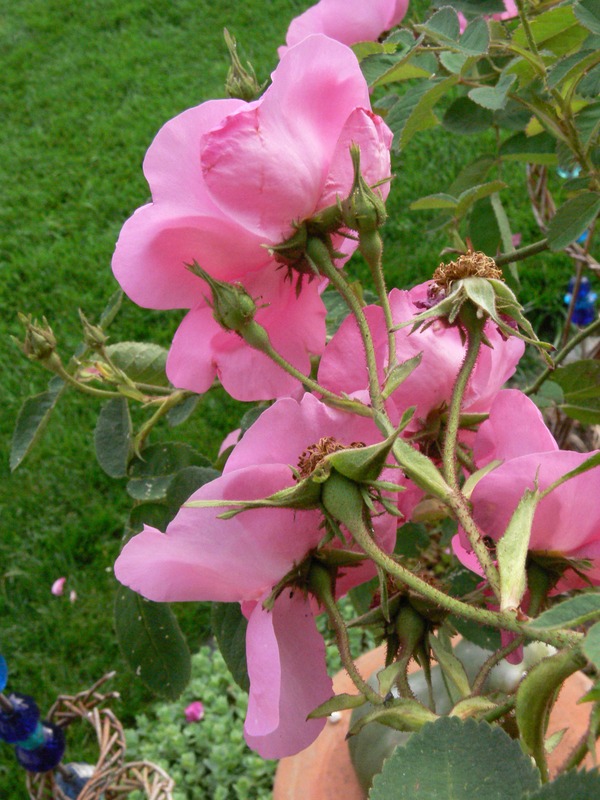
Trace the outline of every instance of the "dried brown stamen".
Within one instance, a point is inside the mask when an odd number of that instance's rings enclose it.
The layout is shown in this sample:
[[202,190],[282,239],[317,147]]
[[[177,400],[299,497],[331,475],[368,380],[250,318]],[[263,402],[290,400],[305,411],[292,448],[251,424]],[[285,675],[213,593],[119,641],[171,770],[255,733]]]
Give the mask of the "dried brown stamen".
[[470,277],[477,277],[502,280],[502,272],[496,265],[494,259],[479,251],[468,251],[467,253],[459,256],[456,260],[446,264],[442,263],[435,271],[433,275],[433,281],[441,288],[448,289],[452,282]]
[[344,445],[332,436],[321,438],[318,442],[309,446],[300,456],[297,464],[300,479],[304,479],[313,473],[326,456],[341,450],[363,447],[366,446],[361,442],[354,442],[349,445]]

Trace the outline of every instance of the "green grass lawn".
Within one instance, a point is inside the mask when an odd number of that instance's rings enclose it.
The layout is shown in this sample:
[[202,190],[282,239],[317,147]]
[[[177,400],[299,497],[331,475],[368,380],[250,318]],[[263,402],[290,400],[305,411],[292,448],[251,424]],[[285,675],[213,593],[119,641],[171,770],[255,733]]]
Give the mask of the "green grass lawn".
[[[237,3],[192,0],[26,0],[0,2],[0,117],[3,121],[0,142],[0,335],[0,378],[4,408],[0,420],[2,533],[0,539],[0,649],[10,665],[10,689],[33,694],[45,709],[59,692],[77,692],[111,669],[118,669],[117,687],[124,697],[118,712],[128,721],[151,700],[147,692],[132,680],[117,650],[112,627],[113,565],[130,503],[120,482],[109,479],[95,463],[92,442],[98,403],[69,394],[58,408],[43,443],[15,474],[8,473],[8,448],[17,412],[25,396],[44,390],[48,376],[22,358],[8,337],[20,335],[17,311],[48,317],[67,360],[80,341],[78,306],[94,321],[117,286],[109,269],[112,250],[123,221],[149,197],[140,166],[147,147],[163,122],[191,105],[222,95],[227,66],[221,29],[227,24],[264,80],[276,64],[276,46],[282,42],[289,20],[310,3],[289,0]],[[409,202],[426,193],[444,190],[481,144],[468,139],[457,143],[439,131],[424,133],[395,164],[396,175],[385,236],[392,285],[410,285],[429,276],[438,263],[445,236],[427,236],[427,216],[406,211]],[[218,392],[204,398],[194,421],[180,435],[214,458],[221,437],[237,424],[241,407]],[[536,296],[538,304],[560,312],[560,292],[571,270],[567,258],[558,257],[522,267],[524,301]],[[127,301],[111,332],[115,340],[148,339],[167,345],[181,315],[143,311]],[[8,747],[0,744],[0,798],[25,798],[22,776]],[[508,202],[525,241],[536,237],[533,220],[522,197]],[[206,615],[190,608],[183,615],[184,628],[196,645],[206,629]],[[50,585],[62,574],[78,595],[76,603],[50,595]]]

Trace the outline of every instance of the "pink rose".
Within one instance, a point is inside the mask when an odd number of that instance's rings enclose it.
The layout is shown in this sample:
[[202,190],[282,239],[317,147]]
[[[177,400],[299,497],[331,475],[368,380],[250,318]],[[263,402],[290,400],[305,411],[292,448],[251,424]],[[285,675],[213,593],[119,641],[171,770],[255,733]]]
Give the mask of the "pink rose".
[[311,34],[320,33],[347,45],[351,45],[361,41],[375,41],[384,32],[398,24],[405,16],[408,6],[408,0],[344,0],[321,0],[292,21],[286,35],[286,46],[278,48],[280,57],[291,47],[297,44]]
[[[267,248],[284,242],[294,231],[294,226],[348,194],[354,174],[348,147],[355,142],[361,149],[361,167],[366,180],[372,185],[390,175],[389,151],[392,135],[385,123],[371,112],[368,89],[357,61],[349,48],[323,36],[310,37],[288,51],[272,75],[272,83],[260,99],[251,103],[233,99],[209,101],[178,115],[159,131],[146,156],[143,169],[152,193],[152,202],[138,209],[122,228],[113,259],[113,271],[131,300],[147,308],[191,308],[175,335],[167,363],[167,375],[177,387],[206,392],[217,375],[228,392],[239,400],[267,399],[296,392],[299,383],[261,353],[249,347],[237,334],[223,330],[215,321],[206,298],[208,287],[185,267],[194,261],[217,280],[241,283],[257,302],[256,321],[265,327],[276,350],[303,373],[310,371],[310,355],[322,352],[325,341],[325,310],[319,294],[321,285],[280,267]],[[333,243],[348,256],[356,247],[356,242],[336,235]],[[387,196],[387,183],[379,191]]]
[[63,594],[66,581],[66,577],[60,577],[54,581],[51,587],[51,593],[56,596],[60,596]]
[[[500,393],[491,408],[489,419],[482,425],[475,438],[474,455],[478,466],[499,458],[504,462],[480,480],[470,497],[474,519],[483,533],[496,541],[501,538],[516,507],[526,489],[533,489],[536,483],[541,491],[589,458],[590,454],[560,450],[533,403],[519,391],[513,390]],[[600,583],[600,468],[596,467],[571,479],[554,490],[539,503],[534,516],[529,549],[534,553],[576,560],[589,560],[592,568],[584,571],[586,578],[594,584]],[[467,567],[482,574],[464,533],[460,531],[453,543],[456,554]],[[559,592],[588,585],[574,570],[566,570],[556,588]]]
[[[408,431],[413,432],[422,426],[431,412],[445,407],[449,404],[457,375],[464,359],[466,350],[459,329],[437,319],[429,328],[411,333],[410,325],[396,332],[397,361],[401,362],[421,354],[421,363],[403,383],[393,392],[388,402],[388,411],[393,421],[398,421],[405,410],[412,406],[417,407]],[[488,322],[484,332],[494,347],[482,346],[465,394],[463,408],[464,412],[479,413],[488,411],[494,398],[503,385],[514,372],[524,350],[523,342],[515,337],[505,340],[492,322]],[[321,360],[318,377],[323,386],[339,393],[344,392],[368,403],[366,359],[358,356],[364,350],[354,317],[348,317],[330,341]],[[389,296],[395,325],[408,321],[422,311],[420,304],[426,300],[429,283],[423,283],[408,291],[392,290]],[[382,309],[378,306],[368,306],[364,310],[373,338],[381,384],[388,366],[388,337]]]
[[[127,543],[115,564],[115,574],[120,581],[150,599],[162,602],[203,600],[240,602],[248,621],[246,644],[250,689],[249,705],[245,728],[247,742],[265,758],[280,758],[308,747],[323,727],[323,720],[305,721],[308,713],[332,694],[331,682],[326,673],[324,644],[314,625],[313,608],[302,588],[290,586],[279,594],[271,611],[262,606],[280,580],[319,546],[324,536],[321,511],[278,508],[250,509],[228,520],[218,519],[224,508],[203,508],[183,506],[164,534],[149,526]],[[372,420],[332,410],[307,393],[300,403],[290,398],[280,400],[266,410],[235,447],[226,464],[223,475],[195,492],[189,500],[216,499],[255,499],[267,497],[279,489],[296,485],[291,467],[300,467],[302,453],[327,436],[346,446],[358,441],[369,445],[382,439]],[[338,596],[371,577],[374,571],[370,561],[360,566],[342,570],[335,585]],[[373,521],[377,541],[386,550],[393,549],[397,522],[390,514],[377,515]],[[398,481],[398,470],[388,471],[386,479]],[[337,539],[327,547],[340,547]]]

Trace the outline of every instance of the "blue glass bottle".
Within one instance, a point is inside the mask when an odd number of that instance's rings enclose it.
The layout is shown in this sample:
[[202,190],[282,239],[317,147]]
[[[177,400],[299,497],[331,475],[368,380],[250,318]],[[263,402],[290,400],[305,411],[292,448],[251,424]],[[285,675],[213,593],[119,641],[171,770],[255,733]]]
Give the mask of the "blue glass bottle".
[[11,693],[7,699],[12,707],[12,711],[0,709],[0,739],[12,744],[26,740],[33,734],[36,729],[40,716],[39,708],[32,697],[18,693]]
[[41,743],[29,748],[29,743],[25,742],[20,743],[15,746],[15,754],[18,762],[22,767],[31,772],[44,772],[54,769],[60,762],[64,753],[66,745],[64,731],[57,725],[45,720],[40,723],[41,731]]

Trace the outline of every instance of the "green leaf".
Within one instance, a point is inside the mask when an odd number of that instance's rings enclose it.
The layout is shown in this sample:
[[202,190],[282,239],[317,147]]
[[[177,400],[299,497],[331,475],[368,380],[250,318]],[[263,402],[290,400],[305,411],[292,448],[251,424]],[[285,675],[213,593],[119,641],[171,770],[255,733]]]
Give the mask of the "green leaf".
[[497,544],[497,554],[500,577],[500,595],[501,610],[514,609],[519,607],[527,586],[526,575],[526,560],[534,515],[540,498],[539,491],[526,489],[511,517],[505,532]]
[[579,111],[574,118],[576,127],[584,145],[587,151],[596,141],[600,124],[600,102],[595,102],[588,105]]
[[50,381],[48,391],[27,398],[20,409],[16,422],[11,444],[10,459],[10,468],[13,472],[23,461],[40,439],[48,423],[53,410],[65,386],[62,380]]
[[449,194],[441,193],[437,193],[435,194],[426,196],[419,199],[410,204],[409,209],[412,210],[453,209],[457,206],[457,199]]
[[494,194],[507,186],[503,181],[496,180],[481,185],[473,186],[461,193],[458,199],[458,203],[454,214],[458,217],[464,216],[474,203],[484,198]]
[[556,780],[546,784],[532,794],[527,796],[527,800],[597,800],[600,796],[600,777],[597,771],[585,772],[569,771],[558,776]]
[[600,64],[589,71],[580,81],[577,87],[577,92],[580,96],[588,98],[596,98],[600,92]]
[[370,800],[464,800],[519,800],[527,793],[533,791],[540,786],[539,774],[521,750],[518,742],[511,739],[502,729],[469,719],[463,721],[455,717],[441,717],[410,737],[404,747],[399,748],[385,761],[382,773],[376,776],[369,796]]
[[443,116],[442,123],[444,127],[454,133],[461,135],[471,135],[479,133],[490,127],[493,123],[493,115],[489,110],[485,109],[468,97],[464,96],[456,99],[449,107]]
[[134,460],[130,468],[130,479],[127,485],[127,491],[134,499],[142,501],[165,499],[170,485],[176,473],[186,467],[192,466],[201,467],[211,467],[211,462],[207,458],[189,446],[182,443],[173,442],[171,443],[159,443],[146,448],[142,453],[142,457]]
[[458,197],[464,191],[474,186],[483,184],[490,170],[496,162],[495,158],[491,156],[480,156],[461,170],[448,189],[448,193],[454,197]]
[[439,55],[440,61],[447,71],[453,74],[461,74],[461,73],[467,64],[472,62],[472,58],[465,53],[461,53],[446,51],[444,51]]
[[[559,55],[565,52],[573,46],[573,28],[577,29],[579,26],[572,7],[560,7],[545,12],[530,20],[530,27],[535,43],[540,47],[541,45]],[[528,47],[527,37],[522,25],[519,26],[513,35],[513,42],[522,47]]]
[[421,25],[415,25],[416,30],[427,35],[435,41],[444,44],[457,45],[460,32],[460,26],[458,17],[455,11],[449,7],[445,7],[434,13],[431,18]]
[[404,382],[421,363],[422,355],[421,353],[399,364],[396,364],[387,376],[382,393],[383,398],[386,399]]
[[107,352],[112,361],[134,382],[163,386],[169,385],[165,372],[168,351],[164,348],[152,343],[128,342],[121,342],[107,347]]
[[224,659],[235,681],[244,691],[248,691],[250,686],[247,669],[246,652],[246,637],[247,621],[241,612],[239,604],[216,602],[212,604],[211,621],[214,634]]
[[116,317],[120,309],[124,297],[124,293],[122,289],[117,289],[112,295],[109,300],[99,319],[99,326],[105,331],[112,323]]
[[569,200],[560,207],[550,221],[548,228],[548,241],[551,250],[556,252],[561,250],[574,241],[591,225],[600,211],[600,194],[595,192],[589,192],[580,194]]
[[572,54],[559,61],[551,70],[548,75],[548,85],[550,89],[556,88],[563,82],[568,81],[570,82],[579,80],[589,69],[600,61],[600,54],[596,51],[583,50]]
[[199,403],[200,399],[200,395],[192,395],[170,409],[166,416],[169,427],[175,427],[185,422],[192,415]]
[[207,467],[188,466],[182,469],[175,474],[168,486],[166,494],[166,502],[169,507],[179,509],[192,494],[202,486],[216,479],[221,473],[214,469]]
[[593,359],[587,359],[574,362],[559,368],[553,373],[553,381],[561,387],[564,396],[561,400],[561,408],[568,416],[590,424],[600,424],[600,361]]
[[583,623],[581,622],[600,613],[600,594],[589,592],[569,599],[554,606],[529,623],[529,627],[536,629],[561,628],[575,627]]
[[457,702],[461,699],[471,694],[471,689],[469,681],[463,665],[459,659],[449,650],[445,648],[442,642],[434,636],[430,634],[428,638],[428,642],[435,658],[437,660],[446,679],[446,683],[449,694],[453,703]]
[[353,695],[342,693],[334,696],[320,705],[309,713],[307,719],[313,719],[327,717],[334,712],[357,708],[366,703],[366,698],[362,695]]
[[434,106],[458,80],[458,76],[453,75],[447,78],[424,81],[409,89],[391,109],[386,119],[388,125],[394,133],[396,147],[402,150],[417,132],[431,126],[431,114]]
[[554,165],[557,163],[556,148],[556,141],[551,135],[545,132],[535,136],[531,137],[526,136],[524,132],[519,132],[504,141],[500,147],[499,153],[501,157],[510,160],[524,161],[529,163]]
[[132,427],[128,403],[124,396],[108,400],[101,409],[95,429],[94,440],[97,459],[102,469],[112,478],[121,478],[126,476],[132,448]]
[[585,665],[585,659],[575,649],[561,651],[552,656],[545,658],[533,667],[521,682],[517,691],[516,718],[522,743],[527,752],[535,758],[544,778],[547,772],[544,739],[548,715],[557,696],[557,691],[568,677]]
[[501,648],[501,641],[500,632],[496,629],[486,626],[480,625],[474,622],[450,615],[449,621],[456,630],[460,633],[462,637],[484,649],[493,651]]
[[468,235],[475,250],[481,251],[491,256],[495,256],[499,249],[501,240],[501,236],[494,210],[488,197],[474,204],[469,220]]
[[483,17],[479,17],[468,24],[459,41],[460,46],[463,51],[473,55],[482,55],[488,52],[490,35],[487,21]]
[[600,668],[600,623],[596,623],[588,630],[582,645],[582,649],[587,658],[593,663],[596,669]]
[[503,109],[507,102],[509,91],[516,79],[516,75],[503,74],[495,86],[478,87],[469,91],[468,95],[470,99],[479,105],[491,110],[496,111]]
[[118,587],[115,603],[115,619],[117,639],[124,657],[133,671],[153,692],[170,700],[176,700],[189,682],[191,672],[191,660],[189,650],[175,617],[168,605],[151,602],[125,587]]
[[593,34],[600,35],[600,0],[581,0],[576,4],[574,9],[575,15],[582,25]]

